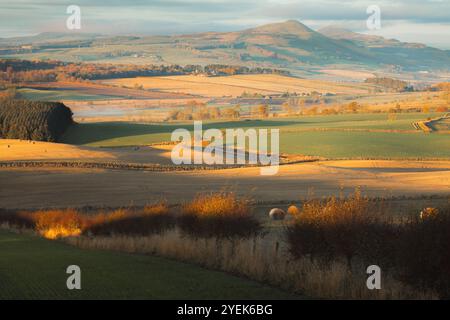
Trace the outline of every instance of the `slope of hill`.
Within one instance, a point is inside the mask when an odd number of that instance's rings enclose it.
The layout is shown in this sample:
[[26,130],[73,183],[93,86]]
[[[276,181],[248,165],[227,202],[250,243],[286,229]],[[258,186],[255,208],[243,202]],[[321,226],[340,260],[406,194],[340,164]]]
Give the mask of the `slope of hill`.
[[381,36],[362,34],[336,27],[326,27],[317,31],[329,38],[339,41],[344,41],[366,49],[375,56],[379,62],[387,64],[398,65],[410,69],[420,70],[429,68],[432,69],[449,69],[450,65],[450,52],[434,48],[418,43],[409,43],[401,42],[395,39],[387,39]]
[[245,49],[249,52],[241,54],[241,58],[252,61],[265,60],[281,63],[285,62],[298,63],[326,64],[346,61],[350,60],[371,63],[370,53],[352,44],[328,38],[300,23],[292,20],[282,23],[271,24],[235,33],[237,38],[231,42],[232,46]]

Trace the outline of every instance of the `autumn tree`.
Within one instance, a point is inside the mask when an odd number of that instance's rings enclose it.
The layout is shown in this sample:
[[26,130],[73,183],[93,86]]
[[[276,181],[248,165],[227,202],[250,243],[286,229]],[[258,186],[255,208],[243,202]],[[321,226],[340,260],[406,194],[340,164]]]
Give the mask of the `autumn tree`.
[[269,105],[265,104],[262,104],[257,107],[257,114],[260,116],[258,117],[267,118],[269,115],[270,108]]

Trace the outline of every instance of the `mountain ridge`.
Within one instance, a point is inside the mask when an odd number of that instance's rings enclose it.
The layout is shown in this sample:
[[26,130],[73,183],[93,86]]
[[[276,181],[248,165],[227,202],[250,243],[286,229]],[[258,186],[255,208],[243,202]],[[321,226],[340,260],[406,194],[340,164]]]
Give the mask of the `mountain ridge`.
[[[10,55],[15,53],[14,44],[32,44],[34,48],[33,57],[53,57],[56,53],[50,51],[53,45],[62,51],[58,56],[69,61],[132,61],[149,63],[206,64],[218,63],[270,67],[292,69],[311,68],[315,66],[340,65],[352,65],[379,68],[389,67],[401,70],[450,70],[450,51],[437,49],[421,44],[407,43],[378,36],[367,35],[333,27],[325,28],[316,31],[296,20],[290,20],[283,22],[267,24],[239,31],[227,32],[209,32],[181,35],[151,36],[122,36],[76,33],[43,33],[34,37],[16,38],[8,43],[8,39],[0,39],[0,53],[3,49]],[[64,51],[64,42],[67,42],[67,50]],[[24,53],[16,49],[18,53]]]

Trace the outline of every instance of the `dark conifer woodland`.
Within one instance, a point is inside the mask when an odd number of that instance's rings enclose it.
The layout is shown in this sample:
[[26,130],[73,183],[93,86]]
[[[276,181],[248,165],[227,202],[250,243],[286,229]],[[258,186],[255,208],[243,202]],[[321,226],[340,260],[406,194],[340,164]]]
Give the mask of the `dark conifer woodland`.
[[17,139],[43,141],[56,142],[66,130],[73,122],[72,114],[71,110],[62,103],[56,102],[42,102],[12,99],[2,99],[0,102],[0,138],[11,139]]

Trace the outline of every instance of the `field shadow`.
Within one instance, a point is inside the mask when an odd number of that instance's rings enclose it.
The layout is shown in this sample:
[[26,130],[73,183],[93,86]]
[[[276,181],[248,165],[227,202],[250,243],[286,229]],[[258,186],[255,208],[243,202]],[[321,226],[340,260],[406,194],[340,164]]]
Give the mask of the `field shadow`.
[[[174,130],[182,128],[192,132],[194,128],[193,123],[165,124],[148,124],[125,122],[104,122],[102,123],[78,123],[71,126],[63,136],[60,142],[69,144],[80,145],[103,142],[102,141],[121,138],[129,138],[146,135],[157,134],[167,134],[166,140],[170,140],[170,135]],[[203,130],[214,128],[221,129],[244,128],[278,128],[301,123],[296,121],[273,121],[243,120],[240,121],[208,122],[203,124]],[[152,141],[150,138],[148,144],[155,142],[160,142],[164,140]],[[145,143],[137,142],[136,145],[144,145]]]

